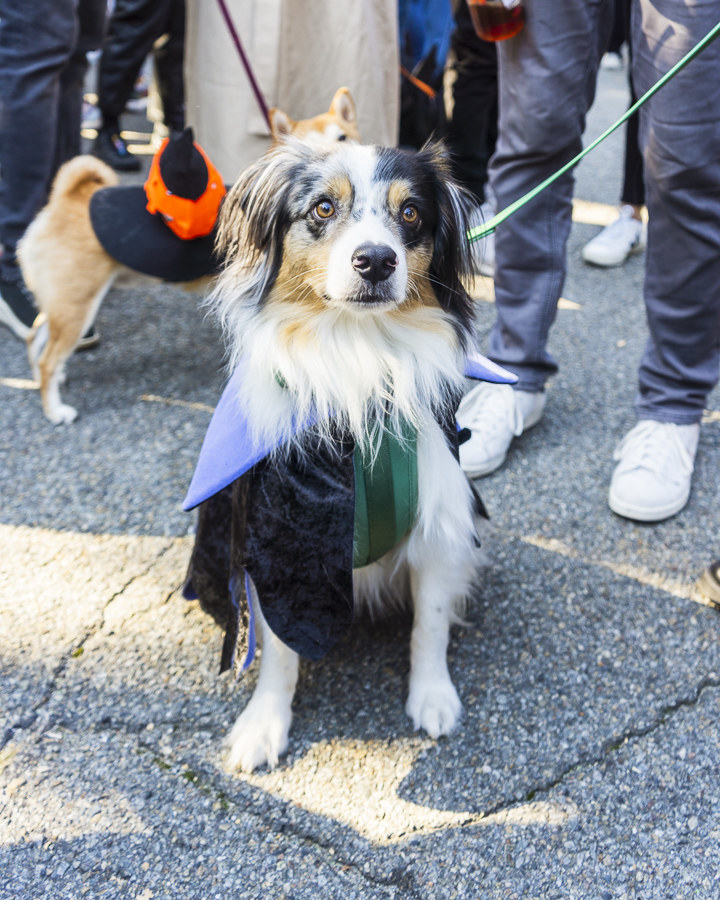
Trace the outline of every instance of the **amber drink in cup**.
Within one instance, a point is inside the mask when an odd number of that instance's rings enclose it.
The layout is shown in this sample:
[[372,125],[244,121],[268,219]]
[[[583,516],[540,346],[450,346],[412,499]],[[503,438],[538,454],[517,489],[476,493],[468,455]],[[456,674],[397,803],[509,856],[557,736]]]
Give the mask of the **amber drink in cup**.
[[522,29],[525,19],[524,7],[521,0],[467,0],[472,21],[476,32],[480,38],[489,41],[500,41],[513,37]]

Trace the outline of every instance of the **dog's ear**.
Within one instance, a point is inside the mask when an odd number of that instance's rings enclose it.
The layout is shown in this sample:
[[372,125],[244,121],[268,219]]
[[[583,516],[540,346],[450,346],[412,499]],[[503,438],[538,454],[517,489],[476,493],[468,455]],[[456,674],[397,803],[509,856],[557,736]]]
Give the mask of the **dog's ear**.
[[356,106],[348,88],[342,87],[337,90],[334,96],[329,111],[330,114],[342,120],[348,124],[355,125],[357,120]]
[[436,294],[442,307],[451,311],[462,320],[470,322],[472,318],[472,301],[467,292],[465,285],[476,272],[476,266],[468,237],[472,212],[478,206],[473,195],[454,180],[451,173],[449,155],[441,142],[429,142],[419,152],[421,160],[429,172],[437,206],[437,219],[434,236],[433,254],[430,267]]
[[219,215],[215,248],[218,256],[225,260],[226,268],[233,267],[244,271],[249,281],[258,276],[265,292],[274,281],[281,262],[284,234],[289,226],[288,201],[289,187],[296,181],[305,159],[301,142],[288,138],[269,151],[244,170],[224,199]]
[[268,112],[271,134],[276,141],[282,139],[288,135],[292,134],[297,123],[288,115],[277,107],[273,107]]

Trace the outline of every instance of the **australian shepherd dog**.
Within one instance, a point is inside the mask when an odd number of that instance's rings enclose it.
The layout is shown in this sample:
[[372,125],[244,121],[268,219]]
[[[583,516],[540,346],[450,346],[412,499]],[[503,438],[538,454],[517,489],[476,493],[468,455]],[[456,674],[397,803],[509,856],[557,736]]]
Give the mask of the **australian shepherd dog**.
[[[443,146],[434,143],[417,152],[342,143],[323,147],[289,138],[245,170],[224,201],[219,220],[218,248],[226,263],[209,301],[223,326],[232,368],[242,362],[244,373],[238,397],[255,437],[284,436],[274,456],[305,451],[296,423],[312,418],[314,440],[332,442],[340,431],[368,450],[370,460],[383,430],[404,441],[409,426],[416,437],[417,509],[411,528],[398,545],[373,563],[352,570],[355,605],[377,615],[397,601],[413,601],[409,685],[405,709],[414,726],[435,737],[453,732],[461,716],[461,702],[451,679],[446,661],[450,624],[460,620],[477,565],[477,496],[458,463],[455,442],[441,422],[451,420],[465,386],[465,358],[474,341],[473,305],[464,285],[474,269],[466,232],[474,201],[452,178]],[[250,591],[263,649],[255,692],[227,738],[226,768],[250,771],[263,764],[275,765],[287,746],[299,657],[269,626],[254,588]]]

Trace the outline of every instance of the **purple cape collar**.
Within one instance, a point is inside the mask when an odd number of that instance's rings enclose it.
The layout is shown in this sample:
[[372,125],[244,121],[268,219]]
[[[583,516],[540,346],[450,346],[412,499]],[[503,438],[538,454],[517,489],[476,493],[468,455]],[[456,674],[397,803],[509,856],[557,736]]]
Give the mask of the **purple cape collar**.
[[[245,413],[237,401],[240,386],[248,364],[242,359],[227,384],[212,417],[204,439],[197,465],[183,505],[183,510],[190,510],[234,481],[264,458],[281,443],[281,435],[256,444],[253,440]],[[519,380],[516,376],[475,351],[471,351],[466,358],[465,375],[471,378],[496,383],[512,384]],[[313,423],[308,421],[298,425],[297,432]]]

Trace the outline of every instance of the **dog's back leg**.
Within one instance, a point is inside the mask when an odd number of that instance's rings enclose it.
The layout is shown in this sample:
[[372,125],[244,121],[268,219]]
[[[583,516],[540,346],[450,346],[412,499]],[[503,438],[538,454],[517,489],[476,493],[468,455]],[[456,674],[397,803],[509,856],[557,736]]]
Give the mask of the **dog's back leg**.
[[253,586],[251,590],[256,622],[261,628],[262,650],[258,679],[252,698],[243,712],[236,721],[226,741],[225,768],[231,772],[239,769],[247,773],[264,764],[274,767],[287,748],[289,731],[292,717],[291,707],[297,681],[299,665],[299,656],[277,638],[264,619]]
[[31,334],[28,340],[28,352],[31,366],[40,385],[42,405],[46,416],[54,424],[65,424],[73,422],[77,416],[77,409],[62,402],[59,388],[63,381],[65,363],[82,336],[93,323],[103,299],[115,278],[113,274],[88,297],[88,302],[59,304],[48,304],[47,311]]

